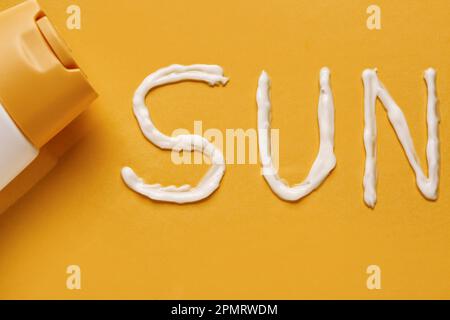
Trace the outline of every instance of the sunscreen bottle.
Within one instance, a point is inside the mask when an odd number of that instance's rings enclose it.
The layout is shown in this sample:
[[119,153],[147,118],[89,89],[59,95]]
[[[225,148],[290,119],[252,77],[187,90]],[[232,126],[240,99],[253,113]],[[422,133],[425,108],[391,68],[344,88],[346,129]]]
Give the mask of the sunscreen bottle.
[[0,13],[0,192],[38,156],[39,150],[72,121],[92,102],[96,99],[97,95],[72,57],[70,51],[36,1],[30,0]]

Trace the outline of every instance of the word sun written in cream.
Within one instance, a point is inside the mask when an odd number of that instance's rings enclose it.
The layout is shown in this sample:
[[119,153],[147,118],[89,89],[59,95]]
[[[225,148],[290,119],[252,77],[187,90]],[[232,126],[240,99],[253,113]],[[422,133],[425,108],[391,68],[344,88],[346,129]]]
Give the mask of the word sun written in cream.
[[[185,151],[191,152],[197,151],[208,157],[212,163],[210,169],[196,186],[185,185],[179,186],[162,186],[158,184],[148,184],[129,167],[122,168],[122,177],[126,185],[136,192],[153,200],[180,204],[197,202],[208,197],[218,189],[225,172],[225,161],[222,152],[212,143],[204,137],[194,134],[183,134],[171,137],[160,132],[153,123],[145,100],[150,91],[161,86],[187,81],[207,82],[210,86],[225,85],[229,79],[224,76],[221,66],[197,64],[188,66],[172,65],[161,69],[149,75],[136,90],[133,100],[133,108],[134,114],[145,137],[159,148],[178,152]],[[428,176],[422,170],[404,114],[378,78],[376,70],[366,69],[362,74],[364,89],[364,141],[366,156],[363,182],[364,192],[364,201],[368,207],[374,208],[377,200],[376,193],[377,172],[376,168],[377,152],[376,148],[377,135],[375,111],[376,99],[380,100],[386,111],[390,122],[403,148],[416,177],[417,186],[425,199],[436,200],[438,195],[440,157],[438,128],[439,124],[436,88],[436,71],[430,68],[425,71],[424,76],[428,91],[427,116],[428,138],[427,148]],[[271,104],[270,95],[270,78],[264,70],[259,78],[256,99],[258,108],[257,115],[259,153],[263,176],[273,193],[281,199],[287,201],[297,201],[305,197],[318,188],[326,179],[336,166],[336,157],[334,153],[335,115],[334,103],[330,80],[330,70],[325,67],[320,70],[319,81],[320,89],[317,113],[318,119],[320,142],[318,153],[306,179],[300,183],[290,186],[280,178],[272,160],[271,152],[270,131]]]

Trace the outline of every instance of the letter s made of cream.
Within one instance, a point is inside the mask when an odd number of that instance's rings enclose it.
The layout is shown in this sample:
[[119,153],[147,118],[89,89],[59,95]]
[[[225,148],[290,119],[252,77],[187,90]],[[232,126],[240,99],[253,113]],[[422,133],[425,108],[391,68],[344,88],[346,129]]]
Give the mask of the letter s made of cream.
[[160,132],[153,123],[145,102],[146,97],[151,90],[159,86],[186,81],[199,81],[207,83],[211,86],[218,84],[225,85],[228,80],[223,74],[222,67],[215,65],[203,65],[199,64],[190,66],[173,65],[159,70],[149,75],[136,90],[133,101],[133,108],[135,116],[145,137],[160,149],[179,151],[200,151],[211,159],[211,166],[209,170],[197,186],[183,185],[178,187],[173,185],[164,187],[159,184],[147,184],[129,167],[123,167],[122,172],[122,178],[128,187],[138,193],[156,201],[170,202],[179,204],[197,202],[210,196],[219,186],[225,171],[225,162],[222,152],[204,137],[197,135],[180,135],[173,137],[168,136]]

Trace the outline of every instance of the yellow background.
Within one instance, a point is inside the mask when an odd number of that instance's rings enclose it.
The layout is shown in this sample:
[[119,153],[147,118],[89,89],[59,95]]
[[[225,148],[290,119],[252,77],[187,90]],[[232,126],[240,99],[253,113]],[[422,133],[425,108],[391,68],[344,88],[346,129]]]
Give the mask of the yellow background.
[[[69,135],[85,134],[74,147],[67,151],[50,173],[18,202],[0,216],[0,298],[164,298],[286,298],[450,298],[450,147],[450,64],[449,1],[333,1],[207,1],[41,0],[42,6],[73,50],[75,56],[101,96],[79,120]],[[319,69],[326,65],[331,69],[336,111],[336,142],[337,168],[317,191],[298,203],[285,203],[274,195],[261,177],[258,165],[229,165],[219,190],[205,202],[184,206],[155,203],[128,190],[120,179],[120,167],[129,165],[150,182],[195,184],[206,170],[206,166],[175,166],[170,159],[170,153],[159,150],[143,137],[133,116],[131,100],[135,89],[147,74],[172,63],[208,63],[221,65],[232,81],[224,88],[213,88],[197,83],[185,83],[159,89],[150,94],[152,118],[160,130],[169,134],[176,128],[193,129],[193,120],[203,120],[203,129],[253,128],[257,125],[255,95],[258,76],[264,68],[273,80],[273,128],[281,129],[280,174],[292,184],[304,179],[316,155],[319,140],[316,116]],[[374,211],[363,204],[362,183],[364,163],[363,132],[363,90],[361,74],[366,67],[377,67],[381,79],[405,113],[422,165],[426,166],[426,88],[422,73],[429,66],[436,68],[441,120],[440,126],[442,165],[439,201],[426,201],[417,189],[411,168],[380,104],[377,108],[379,136],[379,168],[378,203]],[[382,8],[382,30],[372,32],[366,28],[366,8],[373,2]],[[65,26],[67,5],[77,3],[82,9],[82,30],[68,30]],[[80,265],[82,272],[82,291],[66,290],[66,267],[71,264]],[[372,264],[380,265],[382,272],[382,290],[371,291],[366,288],[366,267]],[[16,0],[0,0],[0,10],[15,4]]]

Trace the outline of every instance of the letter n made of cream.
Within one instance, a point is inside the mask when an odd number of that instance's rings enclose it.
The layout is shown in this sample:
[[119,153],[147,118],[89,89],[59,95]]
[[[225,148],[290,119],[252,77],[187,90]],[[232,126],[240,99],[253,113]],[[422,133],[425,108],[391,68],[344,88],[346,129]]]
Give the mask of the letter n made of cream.
[[439,165],[440,159],[438,129],[439,124],[439,120],[437,108],[436,84],[436,71],[430,68],[425,71],[424,76],[428,88],[427,116],[428,138],[427,148],[428,178],[424,173],[421,167],[408,126],[406,119],[401,109],[395,102],[378,78],[376,70],[366,69],[362,75],[364,86],[364,102],[365,118],[364,141],[366,153],[365,171],[363,183],[364,189],[364,200],[367,205],[372,208],[375,206],[377,198],[376,191],[377,174],[376,167],[377,152],[376,147],[377,131],[376,124],[375,111],[376,99],[379,98],[387,112],[389,120],[393,127],[404,150],[410,164],[415,173],[417,186],[424,197],[430,200],[437,199],[439,179]]

